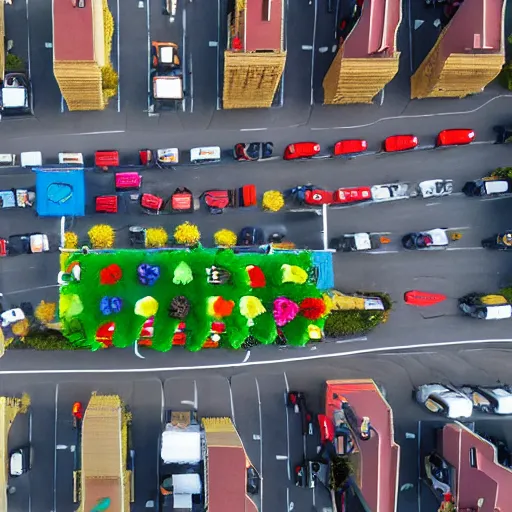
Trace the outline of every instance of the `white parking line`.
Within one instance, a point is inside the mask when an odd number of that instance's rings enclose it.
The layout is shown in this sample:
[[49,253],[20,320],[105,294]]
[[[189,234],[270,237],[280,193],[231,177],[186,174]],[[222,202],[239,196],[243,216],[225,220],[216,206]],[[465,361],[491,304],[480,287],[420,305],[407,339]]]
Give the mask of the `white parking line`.
[[220,84],[220,70],[219,66],[220,52],[220,28],[221,24],[220,13],[220,0],[217,0],[217,16],[218,28],[217,35],[216,58],[216,64],[217,86],[217,107],[216,105],[217,110],[220,110],[220,98],[219,94]]
[[55,394],[54,421],[54,462],[53,485],[53,511],[57,511],[57,439],[58,431],[57,427],[58,423],[58,406],[59,388],[59,384],[56,385]]
[[193,62],[192,51],[190,54],[190,65],[189,63],[190,71],[190,97],[191,101],[190,106],[190,112],[193,113],[194,109],[194,81],[193,66]]
[[232,390],[230,383],[229,385],[230,403],[231,411],[231,415],[233,423],[236,429],[235,411],[234,408],[234,404]]
[[311,107],[314,103],[314,70],[315,56],[316,34],[317,25],[318,7],[318,0],[315,0],[314,7],[314,15],[313,38],[313,43],[311,55],[311,71],[310,84],[311,88],[310,103]]
[[149,0],[146,0],[146,11],[147,33],[147,63],[148,67],[147,74],[147,102],[148,116],[151,104],[150,98],[151,94],[151,83],[150,79],[151,71],[151,45],[150,22],[150,13]]
[[259,424],[260,436],[260,465],[259,469],[260,479],[260,512],[263,512],[263,451],[263,447],[262,424],[261,398],[258,380],[255,378],[256,387],[258,400]]
[[30,57],[31,51],[30,29],[29,20],[29,0],[26,0],[26,11],[27,33],[28,54],[27,65],[27,69],[29,81],[30,81],[31,77],[31,55]]
[[[187,61],[186,56],[186,3],[183,8],[182,15],[182,51],[183,59],[182,57],[183,67],[182,71],[183,79],[183,89],[187,90],[186,84],[187,86],[187,81],[186,65]],[[186,110],[186,98],[184,98],[182,102],[182,111],[185,112]]]
[[245,132],[260,131],[265,131],[269,129],[265,127],[263,128],[246,128],[240,129],[241,132]]
[[[117,72],[119,78],[121,76],[120,63],[120,4],[119,0],[117,0],[116,4],[117,16],[116,30],[117,40]],[[117,112],[119,113],[121,109],[120,83],[120,81],[118,78],[117,97]]]
[[290,457],[290,437],[289,416],[289,412],[287,404],[287,395],[289,392],[289,386],[287,378],[286,372],[283,372],[285,383],[286,393],[284,399],[285,404],[286,422],[287,446],[287,454],[288,458],[287,469],[288,480],[291,481]]

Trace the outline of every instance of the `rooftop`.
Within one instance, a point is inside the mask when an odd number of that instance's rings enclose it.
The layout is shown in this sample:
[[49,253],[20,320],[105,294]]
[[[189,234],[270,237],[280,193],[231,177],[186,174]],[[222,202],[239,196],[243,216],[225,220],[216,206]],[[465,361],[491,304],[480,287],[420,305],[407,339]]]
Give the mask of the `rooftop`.
[[396,508],[400,449],[394,440],[393,416],[391,408],[382,395],[374,381],[370,379],[358,379],[354,380],[339,380],[327,381],[326,398],[326,417],[333,419],[335,411],[340,409],[342,397],[347,400],[359,421],[365,416],[370,417],[370,423],[374,430],[369,440],[359,442],[360,458],[360,478],[359,487],[365,500],[372,511],[379,512],[395,512]]
[[282,48],[282,33],[283,11],[282,0],[246,0],[245,21],[245,40],[244,51],[249,52],[260,50],[271,50],[280,51]]
[[[496,447],[458,422],[444,426],[442,433],[442,457],[457,470],[455,492],[456,504],[459,509],[472,508],[476,510],[479,499],[483,498],[483,505],[478,508],[479,512],[509,511],[512,501],[512,471],[499,464],[497,460]],[[469,453],[472,448],[476,450],[475,467],[471,466]]]
[[247,457],[241,441],[230,419],[226,418],[205,418],[203,424],[205,429],[208,458],[208,512],[257,512],[257,508],[253,501],[246,495],[246,465]]
[[366,58],[378,54],[383,57],[392,57],[397,50],[396,45],[396,35],[402,18],[401,5],[401,0],[365,0],[364,2],[360,19],[343,44],[344,54],[344,58]]
[[503,35],[504,23],[504,10],[505,4],[504,0],[464,0],[447,27],[446,33],[443,39],[443,44],[446,50],[445,54],[454,53],[503,53],[504,49]]
[[58,61],[63,60],[86,61],[90,61],[94,60],[93,26],[93,16],[92,1],[85,1],[85,8],[74,8],[70,0],[53,0],[53,43],[54,59]]

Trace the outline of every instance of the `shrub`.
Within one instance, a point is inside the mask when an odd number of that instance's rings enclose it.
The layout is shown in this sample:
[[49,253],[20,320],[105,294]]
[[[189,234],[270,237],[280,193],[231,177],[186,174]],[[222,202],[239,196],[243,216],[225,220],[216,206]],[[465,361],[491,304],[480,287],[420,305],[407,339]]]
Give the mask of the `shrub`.
[[279,211],[283,208],[285,203],[283,194],[281,192],[274,190],[269,190],[264,193],[262,201],[262,205],[263,209],[268,211],[275,212]]
[[226,247],[232,247],[236,245],[237,241],[237,235],[233,231],[225,229],[221,229],[214,234],[214,241],[216,245]]
[[76,233],[72,232],[65,232],[64,235],[64,248],[69,249],[77,249],[78,245],[78,237]]
[[148,228],[146,231],[146,247],[151,248],[160,248],[165,247],[168,240],[168,234],[166,230],[162,227],[156,228]]
[[110,60],[114,30],[114,19],[112,14],[109,9],[107,0],[103,0],[103,11],[104,33],[105,57],[105,62],[109,62]]
[[56,310],[56,303],[46,302],[43,299],[38,305],[35,310],[35,318],[43,324],[47,324],[52,322],[55,318]]
[[197,226],[187,221],[179,225],[175,228],[174,235],[174,239],[178,244],[189,245],[194,245],[198,243],[200,239],[201,234]]
[[8,53],[5,59],[5,70],[6,72],[13,71],[23,71],[25,66],[24,63],[23,59],[16,55],[11,53]]
[[30,325],[28,319],[24,319],[17,322],[12,325],[12,331],[13,335],[20,337],[24,337],[28,334]]
[[36,350],[77,350],[78,348],[73,345],[58,331],[49,330],[47,331],[31,331],[25,338],[25,344]]
[[344,455],[336,455],[331,462],[331,467],[329,483],[331,489],[336,490],[334,491],[343,489],[345,485],[351,476],[354,472],[354,467],[348,456]]
[[500,167],[496,169],[491,173],[492,178],[493,177],[500,178],[506,178],[504,179],[512,178],[512,167]]
[[115,231],[111,226],[103,224],[93,226],[88,232],[88,234],[92,247],[95,249],[108,249],[114,247],[115,237]]
[[102,76],[102,85],[103,89],[117,89],[118,85],[118,74],[110,64],[101,68]]
[[387,311],[348,310],[346,311],[332,311],[326,320],[324,328],[325,335],[329,337],[339,337],[351,335],[357,335],[366,333],[373,329],[381,323],[387,318]]

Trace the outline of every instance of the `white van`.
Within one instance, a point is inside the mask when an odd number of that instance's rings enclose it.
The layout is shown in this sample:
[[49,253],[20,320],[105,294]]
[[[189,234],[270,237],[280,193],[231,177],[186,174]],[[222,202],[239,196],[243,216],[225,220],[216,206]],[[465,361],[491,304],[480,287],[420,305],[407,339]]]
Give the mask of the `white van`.
[[190,160],[192,164],[216,163],[221,161],[221,152],[220,147],[200,147],[198,148],[192,148],[190,151]]
[[79,165],[83,166],[84,165],[83,154],[81,153],[59,153],[58,156],[59,160],[59,164],[68,164]]
[[25,152],[21,153],[20,158],[22,167],[37,167],[42,165],[42,153],[38,151],[34,151],[32,152]]

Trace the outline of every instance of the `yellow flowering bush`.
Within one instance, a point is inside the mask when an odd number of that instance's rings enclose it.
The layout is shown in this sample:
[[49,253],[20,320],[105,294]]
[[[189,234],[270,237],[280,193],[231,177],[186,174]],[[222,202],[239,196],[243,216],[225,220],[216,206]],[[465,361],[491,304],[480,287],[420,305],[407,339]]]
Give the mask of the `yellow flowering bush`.
[[64,248],[69,249],[76,249],[78,246],[78,237],[76,233],[72,232],[65,232],[64,235]]
[[174,239],[178,244],[189,245],[194,245],[198,243],[200,239],[201,235],[197,225],[191,223],[187,221],[179,225],[175,228],[174,235]]
[[277,212],[283,208],[285,203],[283,194],[281,192],[274,190],[270,190],[263,193],[262,206],[264,210],[273,212]]
[[107,0],[103,0],[103,12],[104,30],[105,64],[101,69],[102,77],[102,88],[105,102],[117,94],[118,82],[118,75],[111,63],[110,59],[112,48],[112,44],[115,27],[113,16],[109,9]]
[[55,318],[56,310],[56,303],[46,302],[43,299],[38,305],[35,310],[35,318],[43,324],[47,324],[52,322]]
[[27,335],[28,334],[30,325],[28,320],[26,318],[17,322],[12,325],[12,333],[16,336],[23,337]]
[[108,249],[113,247],[115,242],[115,232],[113,228],[109,225],[103,224],[99,224],[94,226],[88,231],[88,235],[93,249]]
[[169,237],[167,231],[162,227],[155,228],[148,228],[146,231],[146,248],[160,248],[165,247]]
[[214,233],[214,241],[216,245],[226,247],[232,247],[236,245],[237,241],[237,235],[233,231],[226,229],[222,229]]

